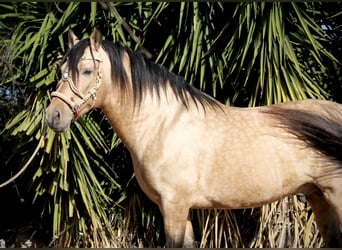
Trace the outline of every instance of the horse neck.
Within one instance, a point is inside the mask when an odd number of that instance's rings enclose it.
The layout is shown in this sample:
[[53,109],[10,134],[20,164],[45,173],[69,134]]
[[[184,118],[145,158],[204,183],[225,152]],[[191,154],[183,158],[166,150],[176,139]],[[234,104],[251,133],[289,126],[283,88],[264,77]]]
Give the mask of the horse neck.
[[[137,145],[139,145],[139,149],[144,148],[144,143],[148,144],[156,135],[157,127],[163,124],[169,124],[175,115],[179,116],[186,109],[176,98],[171,90],[167,89],[165,93],[161,90],[160,96],[158,98],[156,93],[151,93],[146,90],[139,104],[134,102],[132,87],[128,87],[126,94],[122,97],[115,97],[116,93],[121,93],[114,86],[116,84],[111,84],[111,91],[106,91],[106,103],[101,107],[111,125],[120,138],[128,148],[131,151],[137,151]],[[129,86],[133,86],[130,83]]]

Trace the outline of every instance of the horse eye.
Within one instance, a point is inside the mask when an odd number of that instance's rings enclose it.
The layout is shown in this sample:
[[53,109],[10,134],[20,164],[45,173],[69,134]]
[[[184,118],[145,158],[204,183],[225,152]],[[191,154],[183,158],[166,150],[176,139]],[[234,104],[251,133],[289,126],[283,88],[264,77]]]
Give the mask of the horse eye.
[[85,75],[89,75],[88,76],[92,74],[92,71],[90,70],[84,70],[83,74]]

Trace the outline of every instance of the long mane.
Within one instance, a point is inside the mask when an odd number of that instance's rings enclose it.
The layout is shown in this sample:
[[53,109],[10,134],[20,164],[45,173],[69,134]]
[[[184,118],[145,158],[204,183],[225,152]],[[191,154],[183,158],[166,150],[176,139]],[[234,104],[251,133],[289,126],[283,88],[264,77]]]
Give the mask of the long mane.
[[[134,52],[129,48],[118,43],[113,43],[109,41],[103,41],[102,45],[104,50],[107,52],[111,63],[111,75],[113,82],[118,82],[120,85],[120,90],[124,95],[128,85],[127,75],[122,60],[123,56],[126,52],[129,57],[131,65],[131,72],[132,78],[134,103],[139,106],[141,103],[143,95],[148,91],[153,94],[156,93],[159,99],[161,91],[166,91],[168,81],[172,90],[177,99],[187,108],[189,108],[189,103],[193,101],[198,108],[198,104],[200,104],[204,110],[208,107],[219,108],[219,104],[215,99],[193,87],[182,78],[169,71],[164,67],[146,59],[143,55],[137,52]],[[73,76],[78,75],[77,66],[85,50],[90,44],[89,39],[84,39],[79,42],[72,48],[68,51],[64,58],[68,61],[68,66]]]

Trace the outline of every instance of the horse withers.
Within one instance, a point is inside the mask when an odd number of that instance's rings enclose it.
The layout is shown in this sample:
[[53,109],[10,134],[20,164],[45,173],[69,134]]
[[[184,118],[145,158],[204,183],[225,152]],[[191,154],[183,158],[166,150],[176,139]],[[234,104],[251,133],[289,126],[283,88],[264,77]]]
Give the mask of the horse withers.
[[99,30],[94,29],[89,39],[79,40],[71,30],[69,34],[69,50],[64,57],[61,69],[62,76],[46,112],[46,123],[55,131],[62,132],[68,129],[71,123],[94,108],[101,108],[113,128],[130,152],[137,181],[149,198],[158,205],[163,216],[167,247],[194,247],[194,236],[191,222],[188,216],[190,208],[213,208],[228,209],[257,207],[277,200],[289,195],[300,193],[305,194],[312,207],[320,232],[327,246],[342,246],[341,226],[342,217],[342,105],[333,102],[320,100],[306,100],[254,108],[244,108],[228,107],[186,83],[182,78],[170,72],[162,66],[152,63],[139,54],[122,45],[103,40]]

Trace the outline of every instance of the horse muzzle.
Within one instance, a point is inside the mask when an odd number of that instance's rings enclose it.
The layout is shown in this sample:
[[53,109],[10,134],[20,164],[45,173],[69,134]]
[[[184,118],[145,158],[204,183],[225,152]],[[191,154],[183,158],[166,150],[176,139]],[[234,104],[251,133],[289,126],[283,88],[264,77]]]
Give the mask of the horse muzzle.
[[70,125],[74,118],[74,114],[68,109],[64,109],[63,107],[50,104],[46,111],[46,122],[48,126],[56,132],[63,132],[67,130],[70,126]]

